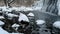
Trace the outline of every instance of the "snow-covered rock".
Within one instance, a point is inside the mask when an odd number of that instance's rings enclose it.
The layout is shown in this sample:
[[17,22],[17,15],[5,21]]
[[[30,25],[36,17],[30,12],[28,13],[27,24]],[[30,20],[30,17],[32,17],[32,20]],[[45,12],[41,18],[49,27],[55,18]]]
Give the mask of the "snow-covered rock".
[[32,13],[30,13],[26,16],[34,16],[34,14]]
[[43,20],[36,20],[37,24],[41,24],[41,25],[45,23],[45,21]]
[[8,15],[7,13],[8,17],[18,17],[18,15],[13,14],[9,13]]
[[60,29],[60,21],[57,21],[53,23],[53,26]]
[[4,25],[4,22],[0,21],[0,25]]
[[13,24],[12,27],[19,27],[21,25],[15,24]]
[[12,25],[13,29],[15,26],[16,30],[17,30],[20,25],[15,23],[15,24]]
[[0,27],[0,34],[10,34],[8,32],[4,30]]
[[9,19],[11,20],[13,17],[18,17],[18,15],[9,13],[7,14],[8,18]]
[[2,16],[0,16],[0,19],[6,19]]
[[21,13],[20,14],[18,21],[20,22],[21,20],[26,21],[30,22],[29,21],[29,20],[27,16],[25,14]]

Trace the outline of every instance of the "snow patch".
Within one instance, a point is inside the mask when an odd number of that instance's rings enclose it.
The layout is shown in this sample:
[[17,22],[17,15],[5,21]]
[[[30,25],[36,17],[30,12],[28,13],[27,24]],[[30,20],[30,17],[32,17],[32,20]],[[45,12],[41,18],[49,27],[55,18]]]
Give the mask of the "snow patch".
[[28,16],[34,16],[34,14],[33,13],[29,13]]
[[43,20],[37,20],[37,22],[36,20],[37,24],[44,24],[46,22]]
[[53,26],[60,29],[60,21],[57,21],[53,23]]

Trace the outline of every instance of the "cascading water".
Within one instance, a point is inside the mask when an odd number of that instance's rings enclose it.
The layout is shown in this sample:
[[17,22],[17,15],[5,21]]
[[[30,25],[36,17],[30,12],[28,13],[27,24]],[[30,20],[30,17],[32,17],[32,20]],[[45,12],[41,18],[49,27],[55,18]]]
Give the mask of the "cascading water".
[[60,0],[58,0],[57,4],[58,10],[58,14],[60,17]]
[[49,0],[47,6],[48,4],[46,11],[57,15],[58,11],[57,6],[57,1],[59,0]]
[[34,10],[40,10],[42,8],[43,4],[43,0],[38,0],[34,2],[33,6],[32,6]]

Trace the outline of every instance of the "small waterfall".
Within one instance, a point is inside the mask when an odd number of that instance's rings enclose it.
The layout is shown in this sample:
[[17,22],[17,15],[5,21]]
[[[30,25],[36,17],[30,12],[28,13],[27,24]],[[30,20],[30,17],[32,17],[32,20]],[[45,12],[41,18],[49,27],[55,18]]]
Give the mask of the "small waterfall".
[[43,0],[39,0],[34,2],[34,7],[41,7],[43,4]]
[[32,6],[34,10],[40,10],[42,8],[43,4],[43,0],[37,0],[37,2],[36,0]]
[[60,0],[58,0],[57,4],[58,10],[58,14],[60,17]]
[[47,6],[48,4],[46,11],[54,14],[58,14],[57,3],[58,0],[49,0]]

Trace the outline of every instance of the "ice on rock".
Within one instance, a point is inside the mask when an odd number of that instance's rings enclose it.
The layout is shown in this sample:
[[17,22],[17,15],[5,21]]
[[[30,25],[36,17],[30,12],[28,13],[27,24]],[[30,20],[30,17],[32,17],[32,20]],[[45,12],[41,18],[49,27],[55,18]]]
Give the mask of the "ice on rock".
[[37,22],[36,20],[37,24],[44,24],[46,22],[43,20],[37,20]]
[[21,20],[29,22],[29,21],[28,17],[24,14],[20,13],[20,15],[18,20],[20,23]]
[[34,14],[33,13],[29,13],[28,16],[34,16]]
[[53,26],[60,29],[60,21],[57,21],[53,23]]

